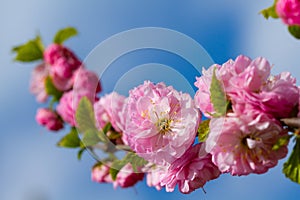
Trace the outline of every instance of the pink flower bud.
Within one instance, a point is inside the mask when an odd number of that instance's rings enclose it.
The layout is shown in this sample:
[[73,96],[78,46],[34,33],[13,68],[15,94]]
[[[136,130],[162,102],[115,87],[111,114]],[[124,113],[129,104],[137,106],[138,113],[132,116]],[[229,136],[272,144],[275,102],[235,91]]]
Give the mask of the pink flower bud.
[[300,1],[298,0],[278,0],[276,4],[276,11],[278,15],[283,21],[286,24],[291,26],[294,25],[299,25],[300,27]]
[[113,181],[109,172],[110,171],[110,167],[106,164],[105,163],[101,165],[97,165],[93,167],[91,177],[92,175],[92,181],[100,183],[112,183]]
[[115,189],[116,188],[119,186],[123,188],[125,188],[130,187],[134,185],[139,181],[143,180],[144,176],[144,173],[138,172],[134,172],[131,164],[129,163],[123,167],[117,175],[116,179],[113,184]]
[[63,128],[63,123],[62,121],[57,114],[53,111],[47,108],[39,108],[36,115],[36,120],[40,125],[44,126],[49,130],[53,131],[57,131]]
[[61,45],[57,44],[51,44],[44,52],[44,58],[45,62],[51,66],[50,68],[51,72],[55,74],[61,78],[67,79],[71,78],[75,70],[76,70],[81,66],[81,62],[75,55],[72,51],[65,47]]

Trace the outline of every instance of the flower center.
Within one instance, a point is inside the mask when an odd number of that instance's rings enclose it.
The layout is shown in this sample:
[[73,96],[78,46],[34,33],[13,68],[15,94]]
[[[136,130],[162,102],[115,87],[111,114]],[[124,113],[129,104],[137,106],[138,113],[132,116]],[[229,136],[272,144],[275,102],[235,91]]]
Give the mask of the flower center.
[[164,134],[170,131],[171,129],[171,124],[172,120],[164,118],[160,119],[159,119],[156,124],[157,128],[158,128],[160,133]]

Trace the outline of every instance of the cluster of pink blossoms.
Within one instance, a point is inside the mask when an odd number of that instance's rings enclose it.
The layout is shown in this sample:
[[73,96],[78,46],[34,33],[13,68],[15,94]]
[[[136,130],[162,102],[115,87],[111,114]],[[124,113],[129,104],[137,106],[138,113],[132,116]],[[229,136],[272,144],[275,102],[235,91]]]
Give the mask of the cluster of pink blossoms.
[[[94,95],[101,91],[100,83],[96,74],[84,68],[81,62],[72,51],[60,44],[53,44],[45,49],[43,63],[39,65],[33,70],[30,87],[31,92],[36,95],[37,102],[46,102],[49,96],[47,91],[46,80],[50,81],[56,92],[61,97],[56,108],[43,108],[38,110],[36,118],[38,123],[53,131],[57,131],[63,128],[63,122],[66,122],[72,126],[75,126],[75,114],[77,106],[81,98],[84,96],[88,97],[90,101],[94,101],[97,97]],[[51,99],[55,101],[59,99]]]
[[[275,76],[270,76],[271,66],[265,58],[257,58],[253,60],[245,56],[238,56],[234,61],[230,60],[222,65],[213,65],[207,69],[203,69],[201,77],[197,77],[195,85],[198,89],[194,99],[188,94],[176,91],[172,86],[167,86],[162,82],[157,84],[147,81],[129,91],[128,98],[115,92],[99,97],[101,86],[96,74],[86,69],[74,53],[61,44],[52,44],[43,51],[43,62],[33,70],[30,87],[31,91],[39,102],[45,102],[52,96],[49,108],[41,108],[37,111],[36,120],[41,125],[52,131],[62,130],[65,124],[73,128],[81,127],[75,113],[83,97],[89,101],[93,113],[90,113],[95,120],[94,128],[100,135],[104,133],[107,139],[98,138],[94,135],[96,142],[90,142],[86,147],[82,147],[84,139],[80,142],[80,137],[71,133],[71,138],[67,147],[86,149],[100,149],[109,155],[106,159],[99,159],[92,169],[92,180],[99,183],[112,183],[115,188],[120,187],[125,188],[133,186],[146,177],[146,182],[149,187],[154,187],[158,190],[164,188],[168,192],[172,192],[177,186],[180,192],[187,194],[204,187],[207,182],[217,178],[223,173],[229,173],[233,175],[247,175],[251,173],[260,174],[277,165],[278,161],[287,155],[287,143],[283,143],[274,148],[281,139],[288,136],[288,131],[280,119],[300,116],[299,109],[299,89],[296,85],[296,81],[289,73],[285,72]],[[209,124],[206,139],[196,143],[197,135],[201,136],[202,124]],[[224,112],[220,114],[220,108],[216,106],[213,92],[220,92],[224,95],[222,99],[219,95],[217,101],[224,105]],[[123,148],[129,151],[122,160],[113,154]],[[217,87],[211,82],[219,83],[219,91],[215,91]],[[201,120],[204,114],[208,121]],[[91,115],[86,117],[91,120]]]
[[[211,119],[209,125],[210,131],[206,142],[206,151],[211,153],[213,162],[223,174],[228,172],[234,175],[245,175],[253,173],[261,174],[277,164],[278,160],[285,157],[287,153],[287,145],[282,145],[278,150],[272,147],[282,138],[287,136],[288,132],[279,120],[284,118],[297,116],[294,112],[298,105],[299,97],[299,90],[296,85],[296,81],[289,73],[285,72],[275,76],[270,76],[271,67],[267,60],[263,58],[257,58],[254,60],[244,56],[238,56],[235,61],[231,60],[222,65],[213,65],[208,70],[203,69],[203,76],[197,79],[195,84],[199,89],[195,96],[196,104],[205,115]],[[210,85],[213,75],[214,71],[216,76],[223,85],[223,89],[226,95],[226,99],[229,103],[226,115],[219,117],[214,117],[215,111],[210,98]],[[206,97],[203,100],[202,96]]]

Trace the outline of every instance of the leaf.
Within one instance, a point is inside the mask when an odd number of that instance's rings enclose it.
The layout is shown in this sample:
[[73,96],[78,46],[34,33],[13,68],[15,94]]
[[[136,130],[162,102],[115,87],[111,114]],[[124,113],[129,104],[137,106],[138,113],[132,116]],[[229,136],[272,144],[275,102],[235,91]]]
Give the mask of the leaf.
[[149,162],[144,159],[140,157],[135,153],[130,152],[121,160],[115,160],[112,164],[111,168],[110,169],[110,173],[112,177],[113,180],[115,180],[117,176],[117,175],[124,166],[129,163],[131,164],[134,171],[134,172],[138,173],[139,172],[138,168],[143,166],[147,164]]
[[291,33],[295,38],[300,39],[300,26],[295,25],[293,26],[289,26],[288,29],[289,33],[290,31],[290,35]]
[[63,92],[58,90],[54,85],[50,76],[48,76],[45,80],[45,89],[48,95],[52,95],[53,96],[55,101],[59,101],[59,100],[63,94]]
[[213,74],[211,83],[210,88],[210,92],[211,96],[210,96],[214,109],[216,113],[215,114],[216,117],[224,116],[226,114],[228,103],[229,105],[229,101],[226,100],[226,96],[222,86],[221,82],[217,79],[215,71],[216,71],[216,67],[213,72]]
[[57,44],[61,44],[65,41],[72,37],[77,35],[78,33],[76,29],[72,27],[68,27],[63,29],[62,29],[57,32],[53,40],[53,42]]
[[69,133],[62,138],[57,144],[57,146],[62,147],[71,148],[75,148],[80,147],[81,142],[77,132],[75,128],[72,128],[70,132],[71,133]]
[[300,138],[296,138],[296,143],[290,156],[288,160],[284,164],[283,168],[283,172],[287,178],[288,178],[294,182],[300,184]]
[[273,5],[268,8],[264,9],[265,10],[260,11],[260,15],[261,14],[267,19],[270,17],[275,18],[273,19],[279,18],[276,11],[276,6],[277,0],[275,0],[273,4]]
[[272,150],[276,151],[277,150],[278,150],[282,147],[288,144],[290,139],[293,135],[287,135],[285,136],[284,136],[278,139],[278,141],[273,145]]
[[140,157],[135,153],[129,152],[124,158],[124,159],[127,163],[131,163],[132,166],[134,171],[137,172],[138,172],[138,167],[141,167],[148,163],[146,160]]
[[210,119],[208,119],[203,121],[202,121],[199,126],[198,131],[198,141],[201,142],[205,142],[208,136],[210,130],[209,127]]
[[31,40],[30,40],[26,43],[22,45],[16,46],[11,50],[17,54],[15,58],[16,61],[25,62],[30,62],[38,60],[43,59],[43,45],[40,37],[38,35],[35,39]]
[[112,164],[110,168],[110,171],[109,172],[112,178],[112,180],[116,180],[117,175],[120,171],[128,162],[127,162],[123,160],[115,160]]
[[98,133],[98,131],[93,129],[92,129],[85,131],[85,132],[82,139],[82,143],[86,146],[92,146],[100,142],[101,141],[103,141],[99,138]]
[[84,133],[87,131],[92,130],[97,130],[97,129],[95,125],[95,120],[93,108],[92,104],[87,97],[83,97],[80,101],[77,108],[76,113],[76,121],[78,126],[79,132]]
[[77,159],[80,160],[81,160],[82,156],[82,155],[87,149],[86,148],[82,148],[78,151],[77,155]]

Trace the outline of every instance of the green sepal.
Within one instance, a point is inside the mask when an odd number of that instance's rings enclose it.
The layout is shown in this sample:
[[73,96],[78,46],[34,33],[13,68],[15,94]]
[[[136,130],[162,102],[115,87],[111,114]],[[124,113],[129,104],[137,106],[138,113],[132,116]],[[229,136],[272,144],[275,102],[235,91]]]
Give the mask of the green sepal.
[[46,77],[45,81],[44,85],[45,83],[45,89],[47,94],[51,96],[53,96],[53,98],[55,102],[60,100],[60,99],[63,94],[63,92],[58,90],[54,85],[50,76]]
[[26,62],[30,62],[38,60],[43,59],[43,49],[44,49],[40,36],[36,36],[36,38],[28,41],[27,43],[17,46],[12,49],[12,51],[16,53],[16,55],[14,59],[15,61]]
[[292,26],[290,26],[289,25],[288,30],[292,36],[293,35],[296,39],[300,39],[300,26],[296,25]]
[[76,129],[74,128],[72,128],[70,132],[61,139],[57,144],[57,146],[61,147],[70,148],[77,148],[81,146],[81,141],[79,137]]
[[57,44],[61,44],[70,38],[77,35],[78,34],[77,30],[73,27],[66,27],[66,28],[59,30],[56,34],[53,40],[53,42]]
[[296,138],[296,142],[292,152],[290,156],[283,166],[283,172],[287,178],[288,178],[294,182],[300,184],[300,138]]
[[275,151],[279,150],[281,147],[286,146],[289,142],[290,138],[294,135],[287,135],[285,136],[284,136],[278,139],[276,143],[273,145],[272,150]]
[[208,136],[210,129],[209,127],[210,119],[208,119],[203,121],[202,121],[199,126],[198,129],[198,141],[201,142],[205,142]]
[[279,18],[276,11],[276,6],[277,0],[275,0],[273,4],[273,5],[268,8],[264,9],[265,10],[260,11],[260,15],[261,14],[267,19],[270,17],[275,19],[278,18]]
[[217,79],[216,74],[216,67],[213,71],[213,74],[210,87],[210,98],[214,108],[215,112],[213,115],[216,117],[220,117],[226,115],[228,104],[229,106],[229,102],[226,98],[226,95],[222,85],[220,81]]

